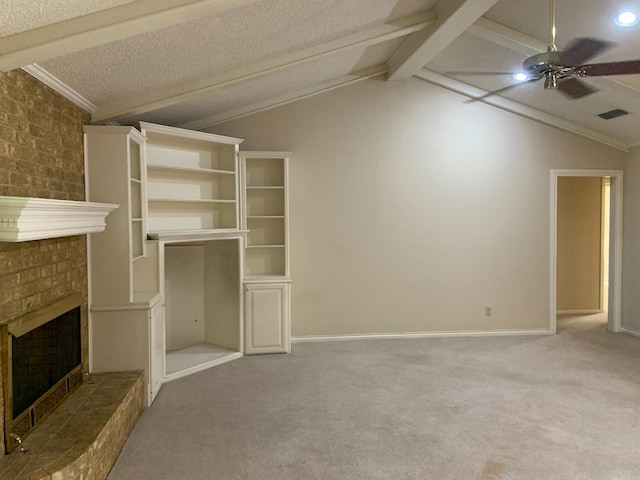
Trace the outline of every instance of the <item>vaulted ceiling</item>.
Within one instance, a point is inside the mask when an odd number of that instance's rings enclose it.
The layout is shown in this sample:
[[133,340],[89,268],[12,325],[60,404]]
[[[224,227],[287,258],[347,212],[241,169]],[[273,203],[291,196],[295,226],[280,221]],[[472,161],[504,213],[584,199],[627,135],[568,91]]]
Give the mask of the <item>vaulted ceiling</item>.
[[[518,71],[526,57],[546,50],[549,34],[549,0],[63,0],[0,0],[0,69],[7,71],[22,67],[91,111],[94,123],[134,124],[140,120],[199,129],[372,77],[400,83],[414,76],[460,93],[461,103],[516,82],[506,73]],[[569,99],[558,91],[544,90],[542,82],[522,84],[481,101],[624,149],[640,143],[640,76],[619,75],[585,79],[598,92],[579,99]],[[640,10],[640,0],[557,0],[557,47],[566,47],[573,38],[590,36],[613,42],[617,45],[594,59],[594,63],[640,58],[640,26],[623,28],[614,23],[615,14],[625,7]],[[630,114],[606,121],[597,115],[615,109],[624,109]],[[477,72],[506,72],[501,74],[481,75]]]

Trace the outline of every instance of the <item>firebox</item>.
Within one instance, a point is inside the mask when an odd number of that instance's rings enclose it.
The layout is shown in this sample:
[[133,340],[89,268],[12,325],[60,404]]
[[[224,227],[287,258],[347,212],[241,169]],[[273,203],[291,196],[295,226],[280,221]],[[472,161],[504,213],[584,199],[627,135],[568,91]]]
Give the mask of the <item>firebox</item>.
[[81,335],[81,295],[71,295],[47,307],[4,324],[0,330],[3,374],[5,442],[7,453],[14,449],[26,436],[64,401],[83,382]]

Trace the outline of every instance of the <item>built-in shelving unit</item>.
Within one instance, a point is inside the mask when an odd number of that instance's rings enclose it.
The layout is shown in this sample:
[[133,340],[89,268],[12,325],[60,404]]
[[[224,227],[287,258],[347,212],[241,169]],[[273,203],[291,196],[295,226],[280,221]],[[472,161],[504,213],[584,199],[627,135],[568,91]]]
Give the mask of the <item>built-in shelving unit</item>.
[[96,254],[91,256],[90,265],[91,271],[101,272],[92,278],[93,286],[93,300],[98,304],[107,304],[132,302],[135,289],[133,264],[145,256],[146,224],[146,213],[144,179],[144,163],[143,146],[146,140],[135,128],[114,126],[84,126],[85,160],[85,171],[87,179],[87,198],[97,201],[116,203],[121,205],[110,217],[103,235],[90,237],[90,246]]
[[90,342],[90,368],[92,372],[104,372],[124,370],[143,370],[145,374],[145,402],[150,405],[161,386],[164,372],[164,307],[158,279],[160,268],[158,242],[148,242],[146,235],[146,188],[144,146],[146,138],[133,127],[106,126],[84,126],[86,188],[87,198],[116,203],[121,206],[110,216],[103,234],[90,236],[88,245],[89,259],[89,301],[91,333]]
[[288,214],[288,153],[278,152],[238,152],[239,139],[140,122],[141,132],[131,127],[85,126],[85,147],[88,197],[93,200],[117,204],[121,206],[109,219],[104,233],[91,239],[89,247],[90,261],[90,318],[91,332],[90,367],[92,371],[144,370],[147,405],[152,402],[163,383],[240,357],[245,353],[290,352],[290,296]]
[[290,296],[288,204],[288,168],[290,152],[240,152],[242,179],[242,189],[244,193],[242,224],[248,231],[247,242],[244,255],[245,313],[245,353],[277,353],[290,351]]
[[249,231],[245,256],[245,277],[278,276],[289,276],[288,255],[288,170],[289,153],[280,152],[241,152],[244,176],[243,186],[245,194],[244,211],[244,226]]
[[144,257],[145,251],[146,220],[144,195],[143,177],[144,169],[142,151],[142,144],[139,139],[134,140],[130,139],[129,153],[130,161],[129,167],[131,204],[131,231],[132,253],[132,260],[135,261]]
[[240,212],[238,146],[243,140],[234,138],[141,122],[141,131],[146,137],[146,200],[148,211],[148,237],[158,240],[162,266],[161,285],[165,306],[165,382],[240,357],[243,351],[242,323],[241,280],[245,232],[240,229]]
[[235,229],[239,229],[238,186],[238,165],[237,156],[238,146],[243,140],[141,122],[142,133],[146,136],[148,229],[151,233],[169,231]]

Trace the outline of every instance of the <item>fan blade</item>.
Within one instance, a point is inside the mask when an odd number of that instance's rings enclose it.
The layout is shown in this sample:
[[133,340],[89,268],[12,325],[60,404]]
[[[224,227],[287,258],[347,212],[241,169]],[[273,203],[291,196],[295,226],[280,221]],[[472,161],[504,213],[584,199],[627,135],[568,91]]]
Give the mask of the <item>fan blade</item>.
[[594,64],[581,66],[579,71],[584,72],[585,76],[602,76],[617,75],[640,74],[640,60],[633,60],[629,61],[626,61]]
[[539,80],[544,77],[535,77],[525,81],[513,84],[507,86],[487,93],[479,97],[475,97],[467,101],[467,103],[471,103],[476,101],[480,101],[489,97],[503,92],[514,88],[520,86],[527,84],[532,83]]
[[611,48],[616,44],[607,41],[588,37],[584,38],[578,38],[572,41],[568,48],[560,52],[559,58],[557,63],[562,66],[573,67],[581,66],[583,64],[589,59]]
[[558,83],[558,89],[563,93],[572,99],[578,99],[593,93],[594,93],[598,90],[575,78],[568,78],[570,79],[563,80]]

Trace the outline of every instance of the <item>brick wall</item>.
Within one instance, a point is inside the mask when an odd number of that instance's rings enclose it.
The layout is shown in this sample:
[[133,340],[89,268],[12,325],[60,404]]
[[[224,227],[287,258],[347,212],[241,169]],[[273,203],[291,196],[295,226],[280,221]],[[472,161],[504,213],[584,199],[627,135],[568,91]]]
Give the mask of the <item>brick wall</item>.
[[[22,70],[6,73],[0,72],[0,196],[20,196],[72,200],[84,200],[84,171],[82,125],[89,122],[89,114]],[[36,310],[74,292],[81,292],[85,301],[82,307],[83,364],[87,363],[87,272],[85,235],[54,239],[15,243],[0,243],[0,323]],[[4,451],[3,438],[0,434],[0,452]],[[5,428],[0,414],[0,432]],[[2,393],[0,389],[0,412],[2,407]]]

